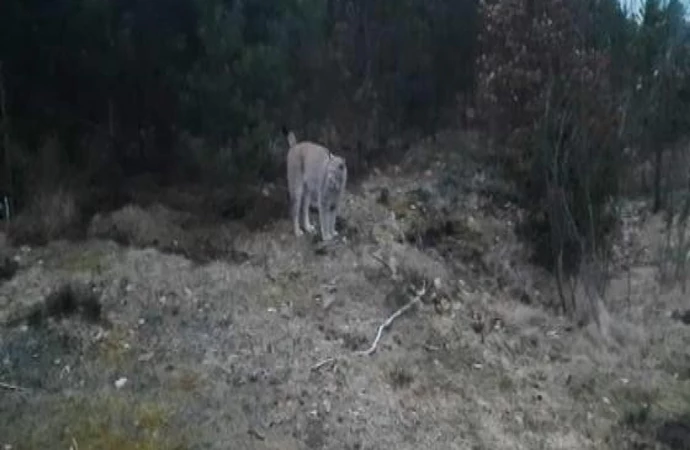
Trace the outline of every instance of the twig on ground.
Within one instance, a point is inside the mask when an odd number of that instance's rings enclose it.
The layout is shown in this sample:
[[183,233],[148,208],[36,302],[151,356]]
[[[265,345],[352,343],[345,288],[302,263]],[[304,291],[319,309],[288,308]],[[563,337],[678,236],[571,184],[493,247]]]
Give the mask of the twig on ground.
[[397,274],[396,273],[395,269],[386,261],[380,256],[374,253],[370,253],[370,256],[374,259],[380,263],[390,271],[391,275],[391,276],[395,278]]
[[275,283],[277,282],[277,278],[273,275],[271,274],[270,269],[267,262],[266,261],[264,268],[265,274],[267,279],[273,283]]
[[425,344],[423,348],[428,351],[431,352],[439,351],[441,348],[441,347],[429,344]]
[[384,330],[391,325],[393,321],[410,309],[413,306],[417,303],[419,303],[426,292],[426,284],[424,284],[420,290],[416,293],[415,297],[389,317],[384,323],[380,325],[375,339],[371,346],[366,350],[356,352],[357,354],[367,356],[373,354],[376,350]]
[[[227,365],[222,363],[215,358],[213,358],[208,361],[204,364],[207,364],[220,370],[226,374],[227,375],[231,376],[235,375],[232,370],[232,369],[227,366]],[[238,355],[230,355],[229,360],[234,360],[237,356]]]
[[336,358],[332,357],[323,360],[313,365],[311,368],[312,371],[316,371],[323,367],[324,366],[336,362]]
[[250,427],[248,430],[248,434],[252,436],[261,441],[264,441],[266,436],[254,427]]

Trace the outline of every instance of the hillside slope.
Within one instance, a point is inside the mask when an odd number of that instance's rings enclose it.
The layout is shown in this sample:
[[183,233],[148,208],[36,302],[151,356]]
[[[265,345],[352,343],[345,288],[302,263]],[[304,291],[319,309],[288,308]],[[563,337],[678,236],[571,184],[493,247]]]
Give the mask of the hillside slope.
[[[641,207],[629,202],[620,247],[631,270],[616,270],[605,300],[611,316],[605,337],[592,325],[580,329],[552,311],[557,301],[549,274],[529,264],[529,252],[513,231],[522,213],[512,202],[510,188],[482,165],[481,149],[472,137],[447,135],[413,150],[399,168],[376,174],[349,189],[341,226],[346,240],[327,246],[293,238],[287,218],[250,232],[235,224],[205,225],[213,241],[227,244],[227,252],[206,263],[151,247],[122,246],[97,233],[85,243],[54,242],[43,248],[5,249],[20,261],[16,276],[0,285],[0,353],[0,443],[9,449],[446,449],[553,449],[690,448],[690,329],[668,313],[689,304],[679,292],[661,289],[656,281],[655,246],[661,235],[658,217],[642,218]],[[178,232],[174,242],[200,230],[184,226],[183,213],[155,205],[122,210],[99,220],[146,222],[145,233]],[[374,353],[363,356],[384,320],[411,300],[423,287],[427,290],[415,307],[398,317],[383,334]],[[141,233],[141,227],[127,226],[126,233]]]

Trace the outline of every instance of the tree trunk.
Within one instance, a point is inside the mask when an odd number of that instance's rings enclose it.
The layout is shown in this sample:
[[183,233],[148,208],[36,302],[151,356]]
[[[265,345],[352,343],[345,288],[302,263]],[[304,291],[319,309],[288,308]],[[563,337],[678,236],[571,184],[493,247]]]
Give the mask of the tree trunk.
[[9,212],[10,203],[13,199],[13,187],[12,154],[10,142],[10,129],[9,118],[7,112],[7,102],[3,72],[3,68],[2,61],[0,61],[0,128],[2,131],[2,142],[4,157],[4,166],[5,171],[4,178],[4,193],[9,199],[9,201],[2,201],[5,209],[6,220],[10,219],[10,210]]
[[662,207],[662,185],[661,181],[663,156],[663,147],[658,145],[655,151],[654,184],[654,199],[653,212],[655,213],[659,212]]

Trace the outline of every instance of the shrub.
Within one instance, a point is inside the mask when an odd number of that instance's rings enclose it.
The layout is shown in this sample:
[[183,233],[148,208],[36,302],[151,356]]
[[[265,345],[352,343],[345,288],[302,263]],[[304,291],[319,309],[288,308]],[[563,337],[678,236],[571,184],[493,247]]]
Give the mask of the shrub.
[[540,261],[549,268],[560,268],[567,272],[576,271],[583,257],[603,251],[602,241],[611,226],[609,201],[616,193],[621,150],[620,119],[621,115],[616,94],[610,83],[610,55],[608,50],[587,44],[578,25],[582,20],[574,6],[563,0],[506,0],[484,2],[482,8],[483,28],[480,34],[482,51],[478,59],[478,100],[481,112],[492,126],[494,137],[507,148],[501,159],[504,168],[520,182],[531,213],[529,224]]

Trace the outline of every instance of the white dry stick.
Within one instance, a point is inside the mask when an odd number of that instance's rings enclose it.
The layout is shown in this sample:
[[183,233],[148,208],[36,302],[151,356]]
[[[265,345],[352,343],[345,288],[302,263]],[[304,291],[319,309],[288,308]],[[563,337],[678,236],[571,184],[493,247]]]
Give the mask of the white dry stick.
[[28,389],[23,387],[3,382],[0,382],[0,389],[6,390],[17,391],[27,391]]
[[415,297],[389,317],[384,323],[380,325],[375,339],[370,348],[366,350],[356,352],[357,354],[365,356],[373,354],[376,350],[384,330],[392,324],[394,320],[403,314],[414,305],[419,302],[426,292],[426,284],[424,284],[420,290],[416,293]]
[[336,362],[336,358],[330,357],[329,357],[313,365],[311,368],[312,371],[316,371],[320,369],[322,367],[328,364]]

